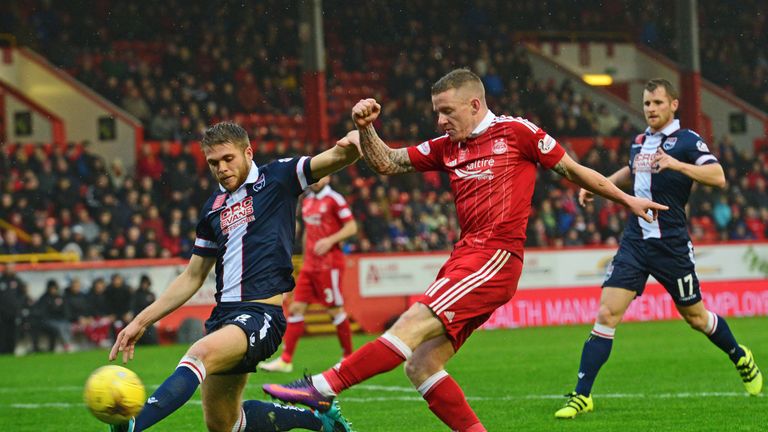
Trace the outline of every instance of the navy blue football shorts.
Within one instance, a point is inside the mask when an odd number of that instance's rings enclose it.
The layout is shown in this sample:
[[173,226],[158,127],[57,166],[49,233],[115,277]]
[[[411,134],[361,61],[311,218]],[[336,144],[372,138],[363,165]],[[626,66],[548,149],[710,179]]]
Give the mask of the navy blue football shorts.
[[236,325],[244,331],[248,339],[248,346],[246,354],[240,363],[232,369],[221,374],[234,374],[251,373],[256,371],[256,367],[259,362],[268,358],[278,350],[286,329],[286,320],[281,306],[250,302],[228,302],[218,304],[213,310],[205,325],[206,333],[209,334],[229,324]]
[[698,278],[695,271],[695,262],[693,248],[690,238],[680,238],[635,240],[622,239],[619,249],[612,262],[607,272],[603,287],[611,287],[622,288],[636,292],[638,297],[643,294],[649,274],[653,276],[663,286],[673,299],[676,305],[683,306],[689,306],[701,301],[701,293]]

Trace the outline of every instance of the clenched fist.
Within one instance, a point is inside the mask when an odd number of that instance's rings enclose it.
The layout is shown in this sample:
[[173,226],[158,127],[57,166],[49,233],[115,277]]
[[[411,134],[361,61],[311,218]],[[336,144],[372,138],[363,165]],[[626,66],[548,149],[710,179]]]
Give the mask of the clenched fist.
[[370,98],[366,99],[362,99],[352,108],[352,118],[358,128],[361,129],[366,127],[376,120],[381,111],[381,105],[377,103],[375,99]]

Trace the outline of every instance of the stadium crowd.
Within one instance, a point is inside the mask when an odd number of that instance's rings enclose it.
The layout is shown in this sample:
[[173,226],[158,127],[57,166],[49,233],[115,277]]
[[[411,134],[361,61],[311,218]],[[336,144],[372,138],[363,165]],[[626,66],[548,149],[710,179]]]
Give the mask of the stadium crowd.
[[[7,145],[0,145],[0,166],[11,175],[0,178],[0,218],[15,226],[4,230],[0,239],[0,254],[41,253],[52,251],[75,252],[84,260],[189,257],[198,219],[197,203],[204,202],[212,191],[212,181],[190,152],[191,143],[179,154],[173,156],[169,143],[164,143],[156,154],[146,145],[135,176],[108,171],[105,162],[91,152],[88,145],[52,149],[50,157],[41,148],[27,156],[23,146],[9,154]],[[445,176],[436,174],[399,176],[391,179],[376,176],[361,162],[333,178],[333,187],[348,196],[353,212],[361,222],[361,232],[347,244],[347,252],[429,250],[447,250],[458,237],[458,223],[451,215],[452,201]],[[696,187],[689,212],[694,240],[707,242],[726,240],[764,240],[768,235],[768,192],[766,186],[768,171],[762,161],[749,159],[724,138],[716,147],[728,179],[728,188],[722,191]],[[616,244],[626,216],[621,208],[601,200],[583,209],[576,204],[576,190],[566,187],[552,173],[541,171],[528,228],[528,246],[551,247]],[[581,160],[601,172],[612,173],[626,161],[626,146],[607,148],[599,137]],[[265,152],[257,142],[257,161],[262,162],[294,154],[289,148],[283,153]],[[27,242],[20,240],[17,229],[28,236]],[[746,175],[742,169],[751,167]]]
[[[76,277],[69,278],[63,290],[59,280],[51,279],[46,282],[45,290],[39,298],[33,299],[29,294],[28,284],[16,272],[13,264],[0,264],[0,321],[3,325],[0,331],[0,354],[13,353],[19,349],[34,352],[61,350],[68,353],[87,346],[111,347],[115,334],[138,313],[155,300],[155,295],[152,291],[152,280],[146,275],[142,275],[136,288],[129,286],[121,274],[115,273],[107,280],[102,277],[95,277],[88,287],[83,286],[83,281]],[[157,343],[157,334],[152,327],[142,342],[148,344]]]
[[[200,207],[216,186],[193,152],[200,130],[215,121],[259,114],[262,121],[248,123],[257,162],[313,152],[319,144],[303,141],[297,10],[276,0],[243,2],[242,7],[222,8],[212,4],[183,5],[177,0],[162,2],[104,2],[77,15],[55,2],[37,1],[0,4],[0,32],[8,31],[144,122],[148,142],[143,146],[134,172],[129,172],[120,160],[106,161],[94,153],[87,142],[32,147],[0,142],[0,218],[12,226],[0,230],[0,254],[74,252],[84,260],[190,257]],[[516,44],[517,31],[579,31],[587,27],[631,34],[637,39],[674,57],[674,47],[665,39],[672,29],[671,15],[654,10],[655,1],[617,9],[614,1],[598,11],[564,0],[555,2],[557,13],[547,14],[541,1],[528,0],[512,3],[482,1],[435,16],[436,0],[395,0],[384,6],[371,3],[352,8],[337,0],[325,0],[329,59],[328,73],[334,137],[350,130],[349,108],[357,97],[374,96],[385,104],[379,132],[389,142],[411,145],[435,135],[435,122],[429,98],[429,84],[456,65],[468,65],[482,77],[492,111],[528,118],[562,141],[573,157],[578,157],[568,142],[573,138],[592,138],[594,145],[577,159],[607,176],[627,162],[628,142],[640,131],[574,89],[570,82],[545,82],[534,77],[524,49]],[[345,252],[372,252],[448,250],[460,235],[446,176],[435,174],[382,177],[374,174],[361,162],[333,177],[332,186],[346,196],[360,225],[360,233],[345,244]],[[695,186],[688,214],[692,237],[696,244],[728,240],[765,240],[768,236],[767,162],[738,151],[727,135],[711,145],[725,169],[728,185],[724,191]],[[710,24],[701,36],[703,74],[761,108],[768,109],[768,61],[764,15],[754,14],[761,2],[750,0],[733,9],[715,1],[701,0],[701,19]],[[540,171],[528,228],[528,246],[552,248],[617,244],[626,216],[624,209],[601,199],[583,209],[576,202],[577,191],[549,172]],[[109,304],[98,294],[116,284],[115,279],[94,281],[86,295],[74,279],[63,292],[57,281],[50,282],[42,299],[34,301],[19,289],[19,326],[34,338],[44,333],[68,346],[71,336],[60,322],[74,323],[94,344],[103,341],[115,322],[124,321],[141,306],[141,299]],[[362,39],[354,30],[360,27],[378,29]],[[733,37],[735,25],[754,37]],[[7,267],[0,284],[15,280]],[[606,144],[612,137],[621,143],[618,147]]]
[[[103,161],[84,143],[34,148],[0,144],[0,169],[11,174],[0,179],[0,217],[22,231],[7,228],[0,236],[1,253],[37,253],[51,250],[72,251],[87,260],[189,256],[197,220],[197,206],[206,199],[214,186],[192,153],[199,130],[214,121],[250,113],[301,115],[295,6],[276,7],[279,2],[245,2],[247,10],[201,5],[182,7],[174,2],[105,3],[80,15],[49,2],[29,3],[8,12],[27,19],[2,25],[11,28],[21,22],[32,23],[29,29],[16,29],[16,34],[29,35],[53,62],[75,73],[78,78],[146,122],[149,138],[161,141],[156,152],[149,143],[143,146],[134,174],[127,172],[121,161]],[[571,2],[562,2],[558,14],[546,15],[540,2],[526,1],[514,6],[481,1],[466,10],[447,11],[451,25],[437,26],[445,17],[427,13],[435,1],[398,1],[399,7],[344,8],[341,2],[328,0],[328,35],[331,87],[344,89],[342,78],[356,71],[384,78],[363,88],[384,102],[385,115],[379,128],[387,141],[413,144],[435,135],[434,117],[428,95],[430,83],[454,64],[469,64],[483,79],[492,111],[528,118],[568,145],[569,138],[590,137],[595,142],[582,161],[607,175],[626,162],[627,148],[603,145],[607,137],[618,137],[623,144],[637,133],[626,119],[621,119],[574,89],[570,82],[545,82],[534,78],[525,50],[516,45],[511,30],[576,30],[588,23],[605,30],[629,29],[652,46],[658,40],[646,24],[655,22],[652,7],[635,6],[611,12],[616,19],[606,20],[606,14],[578,6],[578,15],[570,14]],[[362,231],[348,246],[347,251],[446,250],[459,235],[445,176],[431,175],[386,179],[373,175],[363,163],[339,175],[333,184],[350,198],[355,214],[362,222]],[[728,174],[729,190],[721,192],[699,188],[690,214],[695,240],[765,239],[768,222],[765,166],[738,152],[726,136],[716,146]],[[624,210],[603,201],[583,210],[575,204],[575,191],[560,184],[550,173],[542,173],[529,225],[529,246],[554,247],[616,243],[623,223]],[[259,162],[312,151],[319,144],[303,142],[299,123],[282,125],[262,121],[249,129]],[[352,128],[346,106],[333,130],[336,136]],[[361,26],[379,28],[364,45],[353,29]],[[331,96],[352,104],[351,95],[331,90]],[[711,17],[716,7],[703,1],[704,16]],[[140,11],[147,19],[137,24],[131,17]],[[203,17],[211,17],[206,27],[193,25]],[[643,25],[627,26],[636,13]],[[514,16],[510,23],[495,22],[500,17]],[[529,27],[538,15],[542,18],[536,28]],[[181,142],[179,154],[170,140]],[[668,27],[663,20],[655,32]],[[425,36],[427,29],[442,28]],[[746,176],[743,168],[752,165]]]
[[[74,14],[69,6],[47,1],[11,2],[0,7],[0,31],[16,35],[20,42],[40,50],[50,61],[74,74],[78,79],[143,121],[148,139],[193,140],[205,125],[243,113],[269,114],[292,117],[299,123],[303,112],[299,59],[298,12],[296,4],[275,1],[247,1],[226,8],[216,4],[184,4],[176,0],[165,2],[103,2]],[[534,104],[552,104],[546,83],[533,82],[514,44],[532,34],[569,37],[579,32],[598,30],[607,36],[625,35],[677,59],[673,7],[661,1],[593,4],[563,0],[544,2],[532,0],[510,3],[486,1],[472,2],[436,15],[437,0],[396,1],[351,8],[339,0],[324,1],[330,89],[343,98],[349,94],[347,74],[362,71],[389,78],[385,88],[375,78],[357,82],[408,108],[408,114],[414,114],[400,127],[408,139],[434,130],[428,113],[421,109],[430,83],[442,71],[456,65],[470,65],[484,76],[491,103],[514,115],[528,111]],[[738,9],[714,0],[701,0],[699,17],[710,31],[701,33],[703,75],[759,107],[768,110],[768,58],[765,49],[765,20],[759,12],[760,0],[741,1]],[[583,116],[577,107],[575,111],[542,119],[541,125],[557,135],[589,134],[589,109]],[[253,124],[248,133],[257,141],[291,139],[295,128],[277,124]],[[363,40],[356,28],[376,29]],[[410,127],[414,120],[420,129]]]

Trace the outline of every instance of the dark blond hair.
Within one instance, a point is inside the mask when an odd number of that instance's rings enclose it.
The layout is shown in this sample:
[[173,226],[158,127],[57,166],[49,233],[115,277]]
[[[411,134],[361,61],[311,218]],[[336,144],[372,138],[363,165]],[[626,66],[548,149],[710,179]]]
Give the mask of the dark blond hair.
[[470,70],[465,68],[460,68],[450,72],[438,80],[431,88],[431,94],[436,95],[452,89],[459,89],[468,85],[475,87],[475,89],[479,91],[481,99],[484,99],[485,94],[484,87],[480,78]]
[[216,145],[228,143],[232,143],[238,148],[243,151],[250,146],[250,141],[247,132],[242,127],[235,123],[226,121],[215,124],[205,130],[203,138],[200,143],[202,149],[210,148]]
[[668,80],[661,78],[655,78],[648,81],[643,89],[651,93],[660,87],[664,88],[671,101],[677,100],[679,96],[677,91],[674,87]]

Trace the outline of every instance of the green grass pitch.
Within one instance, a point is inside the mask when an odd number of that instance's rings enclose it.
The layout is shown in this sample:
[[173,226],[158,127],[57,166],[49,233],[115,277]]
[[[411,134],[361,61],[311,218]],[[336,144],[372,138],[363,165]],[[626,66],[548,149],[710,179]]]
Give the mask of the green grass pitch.
[[[598,378],[594,390],[596,411],[573,420],[557,421],[552,415],[565,399],[560,396],[573,388],[582,345],[590,326],[535,328],[476,332],[446,368],[462,386],[468,399],[489,431],[768,431],[768,396],[748,397],[734,368],[727,358],[702,335],[691,330],[681,321],[623,324],[618,330],[611,358]],[[82,387],[89,372],[106,363],[107,352],[102,350],[71,354],[35,355],[19,358],[0,356],[0,431],[103,431],[107,428],[89,415],[82,402]],[[344,413],[353,423],[355,430],[364,432],[405,431],[447,431],[432,415],[399,368],[342,393],[340,400]],[[300,376],[304,368],[312,372],[320,371],[337,361],[340,353],[335,337],[305,338],[300,342],[295,359],[296,372],[289,374],[253,374],[247,389],[246,398],[264,398],[259,386],[265,382],[286,382]],[[150,392],[172,371],[186,347],[182,346],[138,347],[136,358],[129,366],[139,374]],[[739,341],[751,347],[760,366],[768,371],[768,317],[729,319],[729,323]],[[164,431],[204,431],[198,392],[188,404],[151,430]],[[357,336],[354,343],[359,346],[373,336]]]

